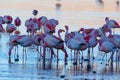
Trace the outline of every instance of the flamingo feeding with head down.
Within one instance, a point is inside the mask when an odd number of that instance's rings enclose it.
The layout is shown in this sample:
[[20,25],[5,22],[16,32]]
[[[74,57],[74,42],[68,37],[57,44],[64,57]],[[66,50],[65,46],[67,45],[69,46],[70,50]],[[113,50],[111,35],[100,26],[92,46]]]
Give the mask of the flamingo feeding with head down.
[[[18,51],[18,46],[17,48],[16,46],[19,44],[17,43],[18,37],[20,35],[12,35],[11,37],[10,35],[9,42],[9,49],[8,53],[9,57],[8,62],[11,63],[11,58],[12,50],[15,46],[15,49],[16,51],[14,52]],[[17,56],[16,60],[19,60],[18,57],[19,56]],[[14,54],[18,55],[18,53],[18,52]]]

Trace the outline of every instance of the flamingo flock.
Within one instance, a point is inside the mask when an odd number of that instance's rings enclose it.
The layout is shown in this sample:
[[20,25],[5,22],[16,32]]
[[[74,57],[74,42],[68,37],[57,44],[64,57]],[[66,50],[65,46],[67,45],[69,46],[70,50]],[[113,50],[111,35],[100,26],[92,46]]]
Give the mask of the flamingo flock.
[[[72,51],[74,51],[74,59],[77,64],[78,59],[78,55],[80,55],[82,54],[81,58],[82,60],[84,59],[84,55],[83,51],[87,50],[87,58],[89,62],[91,59],[91,55],[93,60],[95,59],[94,53],[94,49],[98,44],[98,50],[102,52],[106,55],[109,53],[111,53],[110,58],[109,56],[109,61],[113,61],[114,55],[115,54],[117,55],[116,58],[118,61],[120,58],[120,36],[119,34],[115,34],[115,31],[111,29],[118,28],[120,28],[120,26],[117,21],[113,20],[108,17],[105,18],[105,22],[106,22],[103,26],[97,29],[93,28],[87,28],[89,29],[83,28],[81,28],[77,31],[75,31],[69,32],[69,26],[65,25],[65,28],[63,29],[59,29],[57,33],[59,34],[57,35],[53,34],[56,33],[56,28],[59,23],[59,21],[55,19],[49,19],[45,16],[42,16],[38,18],[35,16],[39,13],[38,12],[37,10],[33,10],[32,14],[34,15],[34,18],[30,18],[25,21],[26,32],[29,34],[25,35],[21,35],[19,29],[19,27],[21,24],[22,23],[20,18],[18,17],[17,16],[13,24],[12,21],[13,23],[13,18],[9,15],[5,15],[4,17],[0,16],[0,32],[6,32],[10,34],[9,42],[8,61],[9,63],[13,62],[11,60],[12,51],[14,47],[16,51],[16,61],[19,61],[18,45],[21,45],[19,46],[23,47],[23,59],[26,59],[27,55],[26,51],[26,47],[37,46],[38,58],[41,57],[44,59],[46,59],[46,54],[47,56],[48,50],[51,57],[51,58],[56,57],[58,62],[59,59],[59,52],[58,51],[60,50],[64,53],[60,53],[62,55],[64,55],[64,59],[66,63],[69,56],[70,58],[70,56],[66,49],[67,48]],[[64,34],[65,32],[64,39],[62,39],[61,35],[62,31]],[[3,28],[3,25],[6,24],[6,29]],[[54,49],[58,50],[57,51],[57,54],[55,53]],[[103,55],[103,57],[102,60],[104,57]],[[71,56],[72,58],[72,55]]]

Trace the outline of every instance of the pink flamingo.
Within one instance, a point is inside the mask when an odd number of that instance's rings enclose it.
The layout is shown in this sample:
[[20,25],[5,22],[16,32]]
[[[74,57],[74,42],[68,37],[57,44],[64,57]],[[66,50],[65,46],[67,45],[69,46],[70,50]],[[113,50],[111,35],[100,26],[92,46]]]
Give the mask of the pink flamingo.
[[[41,43],[40,45],[41,39],[42,34],[43,35],[46,36],[42,33],[40,34],[35,35],[33,41],[34,39],[34,43],[32,43],[38,47],[36,49],[38,53],[37,58],[38,56],[38,60],[40,60],[41,55],[42,57],[41,50]],[[39,48],[40,46],[40,50]]]
[[[120,35],[116,34],[112,34],[114,35],[110,35],[108,36],[113,43],[115,47],[116,55],[116,60],[120,58]],[[110,58],[113,62],[112,58],[113,60],[114,53],[113,52]]]
[[[12,35],[11,37],[10,35],[9,42],[9,49],[8,53],[9,57],[8,62],[11,63],[11,58],[12,50],[14,47],[15,47],[15,49],[15,53],[17,49],[17,51],[18,51],[18,47],[16,47],[15,46],[17,46],[19,44],[17,43],[18,37],[20,35]],[[16,61],[20,60],[18,58],[18,52],[15,54],[17,55]]]
[[65,36],[65,40],[66,46],[70,49],[75,51],[74,54],[75,56],[76,54],[76,62],[75,62],[77,65],[77,60],[79,51],[85,44],[86,46],[86,41],[84,39],[83,35],[81,33],[77,32],[68,33],[68,31],[69,27],[67,26],[65,26],[66,32]]
[[62,38],[60,34],[62,32],[66,32],[64,30],[60,29],[58,31],[58,39],[61,40],[59,44],[55,47],[57,50],[57,62],[58,60],[58,50],[62,50],[65,54],[65,63],[68,56],[67,52],[64,46],[64,40],[63,42]]
[[97,43],[97,41],[98,31],[95,29],[94,28],[88,29],[81,28],[79,31],[82,31],[83,36],[86,37],[88,36],[90,38],[87,38],[88,48],[88,58],[90,61],[90,48],[92,48],[93,59],[95,59],[93,52],[93,48],[96,47]]
[[[63,41],[60,37],[56,37],[56,36],[50,34],[46,34],[46,36],[43,36],[41,43],[41,44],[44,48],[44,52],[43,53],[45,58],[45,52],[46,48],[50,48],[52,51],[52,48],[61,49],[65,54],[65,61],[68,56],[67,53],[64,48],[63,45]],[[61,32],[60,30],[59,34]],[[54,53],[54,52],[53,51],[53,53]]]
[[[14,23],[17,28],[21,25],[21,21],[19,17],[17,17],[14,21]],[[20,32],[21,31],[17,30],[16,29],[15,34],[20,34]]]
[[38,29],[39,31],[39,26],[37,22],[37,19],[33,19],[31,18],[25,21],[25,25],[27,28],[28,36],[30,32],[30,36],[32,34],[33,37],[34,35],[35,34]]
[[3,20],[4,22],[10,24],[8,23],[12,23],[13,19],[10,15],[5,15],[3,18]]
[[6,29],[7,32],[10,33],[14,33],[12,32],[16,30],[16,27],[13,25],[15,24],[7,24]]
[[107,27],[109,28],[113,28],[113,34],[114,32],[114,28],[120,28],[120,26],[117,21],[110,19],[107,17],[105,19]]
[[[99,51],[105,52],[105,54],[110,53],[108,52],[113,52],[114,48],[114,45],[111,41],[107,40],[99,40],[98,43],[99,41],[99,46],[98,47]],[[106,63],[106,65],[107,65],[107,64]]]
[[[98,40],[99,46],[98,47],[99,51],[105,52],[105,54],[102,59],[102,61],[105,55],[106,55],[107,58],[107,54],[106,53],[112,52],[112,55],[111,56],[114,54],[114,50],[115,46],[111,40],[110,38],[106,37],[106,36],[105,32],[106,34],[105,30],[102,30],[102,34],[100,40]],[[110,36],[111,34],[111,30],[109,34]],[[104,28],[103,27],[103,29],[104,29]],[[110,58],[111,58],[112,57],[110,57]],[[107,63],[106,64],[107,66]]]
[[6,24],[7,22],[6,31],[9,33],[14,33],[12,32],[16,30],[16,27],[13,25],[15,24],[12,24],[13,19],[12,18],[12,17],[8,15],[9,16],[4,16],[4,20]]
[[58,21],[54,19],[50,19],[46,21],[44,26],[43,27],[44,32],[48,34],[49,33],[55,33],[55,29],[58,24]]
[[33,38],[27,35],[19,35],[17,41],[18,44],[23,47],[23,61],[27,59],[26,48],[27,47],[29,47],[34,43]]

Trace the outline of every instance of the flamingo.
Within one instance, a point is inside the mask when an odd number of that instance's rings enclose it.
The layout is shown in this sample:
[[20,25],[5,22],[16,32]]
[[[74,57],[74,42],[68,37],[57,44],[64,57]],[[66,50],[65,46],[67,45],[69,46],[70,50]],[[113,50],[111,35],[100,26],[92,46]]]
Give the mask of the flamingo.
[[25,21],[25,25],[27,28],[28,36],[30,32],[30,35],[31,33],[33,37],[35,33],[38,29],[39,31],[39,27],[37,19],[34,18],[34,19],[31,18]]
[[[40,36],[45,34],[42,33],[40,34],[35,35],[33,41],[35,42],[33,44],[37,46],[37,50],[38,54],[37,56],[39,60],[41,55],[42,57],[41,52],[41,46],[40,41],[41,43],[41,37]],[[40,53],[39,50],[39,46],[40,48]],[[39,56],[39,54],[40,54],[40,55]]]
[[4,16],[4,20],[6,24],[7,22],[6,31],[9,33],[13,33],[14,30],[15,32],[16,28],[14,24],[12,24],[12,22],[13,20],[11,16],[7,15],[8,16]]
[[76,62],[75,62],[77,65],[77,59],[79,51],[85,44],[86,46],[86,41],[84,39],[83,35],[81,33],[77,32],[68,33],[68,31],[69,27],[67,26],[65,26],[66,32],[65,36],[65,40],[66,46],[70,49],[75,51],[77,53],[73,53],[76,55]]
[[[27,35],[19,35],[17,41],[18,44],[23,47],[23,62],[25,58],[25,61],[27,59],[26,48],[27,47],[33,46],[31,45],[34,43],[33,38]],[[25,56],[24,57],[24,55],[25,55]]]
[[[44,48],[44,52],[43,53],[45,58],[45,54],[46,48],[50,48],[51,51],[53,49],[51,48],[61,49],[65,54],[65,61],[67,59],[68,55],[65,49],[64,48],[63,40],[61,38],[54,35],[44,33],[47,35],[43,37],[41,43],[41,44]],[[60,30],[59,33],[61,32]],[[52,52],[54,53],[53,50]]]
[[13,25],[15,24],[7,24],[6,29],[7,32],[10,33],[14,33],[12,32],[16,30],[16,27]]
[[120,26],[118,22],[114,20],[110,19],[108,18],[110,17],[106,17],[105,19],[107,27],[109,28],[113,28],[113,34],[114,32],[114,28],[120,28]]
[[[112,34],[114,35],[110,35],[108,36],[113,43],[115,47],[116,55],[116,61],[118,56],[118,60],[120,56],[120,51],[119,53],[120,47],[120,35],[116,34]],[[112,60],[114,53],[113,53],[110,58]]]
[[[97,43],[98,30],[94,29],[95,28],[87,29],[82,28],[78,31],[81,31],[83,35],[83,36],[87,38],[88,47],[88,55],[90,55],[90,48],[92,48],[93,59],[95,59],[93,52],[93,48],[96,47]],[[90,61],[90,56],[88,56],[88,57]],[[88,36],[89,38],[86,37]]]
[[44,32],[48,34],[49,33],[55,33],[55,29],[58,24],[58,21],[54,19],[50,19],[46,21],[43,27]]
[[[21,25],[21,21],[19,17],[17,17],[14,21],[14,23],[17,28]],[[20,32],[21,31],[17,30],[16,29],[15,34],[20,34]]]
[[[98,47],[99,51],[105,52],[105,54],[109,53],[110,52],[115,52],[113,51],[114,49],[114,44],[109,40],[103,40],[101,39],[98,41],[99,45]],[[106,65],[107,65],[107,64],[106,63]]]
[[[14,46],[17,46],[18,45],[17,41],[18,37],[18,35],[12,35],[11,37],[10,35],[9,42],[9,49],[8,53],[9,57],[8,62],[11,63],[11,58],[12,50],[14,47],[15,47],[15,50],[17,48],[17,52],[18,51],[18,47],[17,47]],[[19,60],[18,57],[17,55],[17,60]],[[18,53],[17,54],[18,56]]]
[[58,38],[62,40],[61,41],[55,48],[57,49],[57,61],[58,59],[58,50],[62,50],[65,54],[65,63],[68,56],[67,52],[64,46],[64,40],[63,42],[62,38],[60,34],[62,32],[66,32],[62,29],[59,29],[58,32]]
[[3,17],[3,21],[8,24],[11,23],[12,23],[13,19],[10,15],[6,15]]
[[[111,56],[114,54],[115,45],[114,44],[111,40],[110,38],[111,34],[111,30],[108,37],[106,36],[106,32],[105,31],[107,30],[102,30],[102,34],[100,39],[98,40],[99,46],[98,47],[99,51],[101,51],[105,53],[105,54],[107,58],[107,53],[113,52],[112,53],[112,55]],[[102,61],[104,57],[105,56],[103,56]],[[111,58],[113,57],[109,57]],[[104,28],[103,27],[103,29],[104,29]],[[108,29],[108,31],[109,31],[109,30]],[[107,63],[106,64],[107,66]]]

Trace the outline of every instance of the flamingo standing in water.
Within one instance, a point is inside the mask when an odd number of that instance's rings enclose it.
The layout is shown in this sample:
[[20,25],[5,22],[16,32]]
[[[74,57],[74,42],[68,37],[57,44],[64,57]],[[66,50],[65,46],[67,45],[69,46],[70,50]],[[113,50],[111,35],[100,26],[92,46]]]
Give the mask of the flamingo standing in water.
[[[16,53],[17,54],[16,62],[17,60],[20,60],[18,59],[18,48],[17,45],[19,44],[17,43],[18,37],[19,35],[12,35],[12,36],[10,36],[10,38],[9,38],[9,51],[8,51],[9,58],[8,61],[9,63],[11,63],[11,54],[12,54],[12,50],[15,47],[15,50],[17,50],[17,53]],[[15,52],[16,52],[16,51]]]
[[[107,53],[112,52],[112,55],[111,56],[114,54],[115,45],[114,44],[109,37],[106,36],[106,30],[102,30],[102,34],[100,39],[98,40],[99,46],[98,47],[99,51],[105,52],[106,57],[107,57]],[[111,36],[111,31],[109,31],[109,35]],[[105,56],[103,56],[102,61],[104,57]],[[107,66],[107,61],[106,64]],[[111,58],[113,57],[109,57]],[[104,28],[103,27],[103,29],[104,29]],[[108,31],[108,30],[107,29],[107,31]]]
[[[112,34],[114,35],[110,35],[108,36],[113,43],[115,47],[116,55],[116,62],[118,58],[119,60],[120,56],[120,35],[116,34]],[[113,52],[110,58],[112,61],[114,54]]]
[[[109,40],[103,40],[101,39],[98,41],[99,45],[98,47],[99,51],[105,52],[105,55],[107,55],[107,53],[112,52],[114,52],[114,44]],[[107,66],[107,63],[106,64]]]
[[[44,55],[43,57],[45,58],[45,54],[46,48],[50,48],[51,51],[53,49],[51,48],[61,49],[64,53],[65,51],[65,61],[68,56],[64,49],[63,48],[63,44],[61,47],[61,43],[64,41],[58,37],[55,36],[50,34],[46,34],[46,36],[42,38],[41,45],[41,46],[45,47],[44,48],[43,56]],[[54,53],[53,51],[52,55]]]
[[[85,37],[88,45],[88,58],[90,61],[90,48],[92,48],[92,51],[93,59],[95,59],[93,52],[93,48],[96,47],[97,43],[97,41],[98,31],[95,29],[94,28],[88,29],[81,28],[79,31],[82,31],[83,36]],[[89,38],[88,39],[88,37],[89,37]]]
[[76,55],[76,64],[77,62],[78,54],[80,49],[85,45],[86,45],[86,41],[84,39],[83,35],[78,32],[76,32],[68,33],[68,31],[69,27],[67,26],[65,26],[66,32],[65,36],[65,40],[66,46],[70,49],[75,51],[74,55]]
[[113,34],[114,32],[114,28],[120,28],[120,26],[117,21],[110,19],[108,18],[110,17],[106,17],[105,19],[107,27],[109,28],[113,28]]
[[62,32],[66,32],[64,30],[60,29],[58,31],[58,39],[61,40],[59,44],[55,47],[57,50],[57,62],[58,60],[58,50],[62,50],[65,54],[65,63],[68,56],[67,52],[64,46],[64,40],[63,42],[62,38],[60,34]]
[[[27,35],[20,35],[18,38],[17,43],[23,47],[23,61],[27,59],[26,48],[27,47],[33,46],[31,45],[34,43],[33,38]],[[25,56],[24,57],[24,55],[25,55]]]

